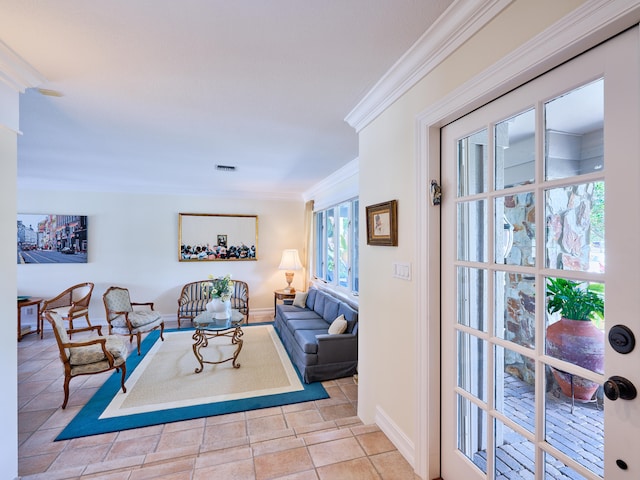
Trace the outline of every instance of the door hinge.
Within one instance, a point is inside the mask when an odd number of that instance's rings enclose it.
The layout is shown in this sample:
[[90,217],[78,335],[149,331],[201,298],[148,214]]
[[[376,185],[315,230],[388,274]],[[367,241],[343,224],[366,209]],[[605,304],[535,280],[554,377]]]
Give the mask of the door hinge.
[[441,200],[442,194],[441,187],[436,180],[432,180],[430,186],[431,202],[433,206],[437,206],[441,204]]

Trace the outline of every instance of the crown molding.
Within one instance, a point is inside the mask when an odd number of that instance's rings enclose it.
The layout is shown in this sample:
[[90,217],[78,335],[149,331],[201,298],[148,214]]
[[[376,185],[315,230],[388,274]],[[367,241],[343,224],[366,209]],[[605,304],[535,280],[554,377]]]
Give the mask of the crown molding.
[[383,76],[347,116],[345,121],[359,132],[412,87],[501,12],[505,8],[514,0],[456,0],[418,40]]
[[[340,201],[348,199],[358,195],[359,164],[359,158],[356,158],[345,165],[303,193],[302,197],[305,202],[313,199],[315,200],[321,197],[325,197],[332,188],[340,186],[341,188],[340,198],[337,199],[336,203]],[[348,181],[351,188],[344,184]]]
[[417,124],[422,128],[426,126],[443,125],[463,115],[557,66],[632,26],[640,21],[640,3],[636,0],[587,0],[586,2],[526,43],[503,57],[496,63],[430,106],[423,112],[417,116]]
[[46,79],[34,68],[7,45],[0,40],[0,82],[4,83],[17,92],[24,92],[25,89],[38,86],[45,83]]

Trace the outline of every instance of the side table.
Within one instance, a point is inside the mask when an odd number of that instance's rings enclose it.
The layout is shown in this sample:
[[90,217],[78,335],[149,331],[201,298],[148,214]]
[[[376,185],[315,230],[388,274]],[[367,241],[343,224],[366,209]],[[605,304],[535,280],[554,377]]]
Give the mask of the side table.
[[[21,341],[22,337],[28,334],[33,333],[40,333],[40,328],[41,322],[40,315],[41,317],[40,307],[43,300],[42,298],[18,297],[17,304],[17,340]],[[21,319],[21,315],[22,309],[30,306],[36,306],[36,329],[28,331],[23,334],[22,330]]]
[[282,303],[286,303],[295,299],[295,292],[288,292],[283,289],[281,290],[275,290],[274,293],[274,319],[276,315],[276,309],[277,301],[279,300],[284,302]]

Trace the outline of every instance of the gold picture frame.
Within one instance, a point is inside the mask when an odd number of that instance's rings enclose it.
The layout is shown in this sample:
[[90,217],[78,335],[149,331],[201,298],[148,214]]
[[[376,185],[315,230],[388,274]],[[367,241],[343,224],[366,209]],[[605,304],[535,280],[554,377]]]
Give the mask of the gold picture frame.
[[397,217],[397,200],[390,201],[372,205],[366,207],[367,227],[367,245],[398,246]]
[[179,219],[178,258],[180,262],[219,261],[255,261],[258,257],[258,215],[253,215],[179,213]]

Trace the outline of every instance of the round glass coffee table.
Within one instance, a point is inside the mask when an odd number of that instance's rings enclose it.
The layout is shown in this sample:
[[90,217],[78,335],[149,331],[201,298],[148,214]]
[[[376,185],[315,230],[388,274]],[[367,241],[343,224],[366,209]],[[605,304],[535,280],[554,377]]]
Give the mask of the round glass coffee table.
[[[231,361],[234,368],[238,368],[242,365],[236,361],[243,345],[241,325],[244,319],[244,315],[237,310],[233,309],[230,317],[225,319],[217,319],[213,317],[213,314],[205,311],[194,318],[193,323],[195,331],[192,337],[194,341],[193,350],[195,356],[199,363],[199,367],[195,369],[195,373],[201,373],[205,363],[210,364],[219,364]],[[231,345],[236,345],[236,348],[231,357],[216,361],[212,361],[204,360],[200,350],[208,346],[209,340],[220,336],[231,337]]]

